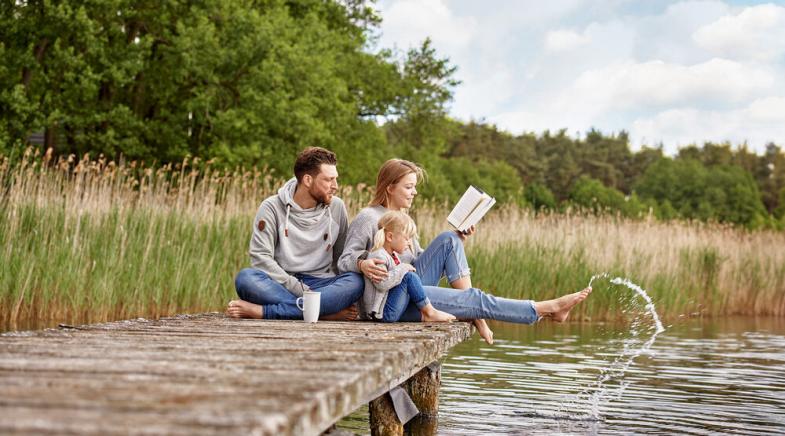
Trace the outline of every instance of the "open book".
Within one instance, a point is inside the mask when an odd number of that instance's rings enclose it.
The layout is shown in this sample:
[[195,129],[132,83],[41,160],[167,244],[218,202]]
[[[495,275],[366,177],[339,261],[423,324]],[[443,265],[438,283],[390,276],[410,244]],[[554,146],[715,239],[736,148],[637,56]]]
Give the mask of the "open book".
[[463,232],[467,230],[481,219],[495,203],[495,199],[476,187],[470,185],[449,215],[447,219],[449,223],[458,230]]

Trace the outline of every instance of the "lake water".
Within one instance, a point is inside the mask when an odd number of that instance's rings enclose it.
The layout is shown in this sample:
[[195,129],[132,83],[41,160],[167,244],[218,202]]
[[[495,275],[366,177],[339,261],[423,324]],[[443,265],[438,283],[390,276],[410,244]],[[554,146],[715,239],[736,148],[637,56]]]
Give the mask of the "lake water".
[[[665,331],[658,334],[648,350],[636,355],[656,332],[639,322],[607,324],[555,324],[543,322],[533,326],[492,323],[497,343],[488,347],[477,336],[455,347],[443,362],[439,434],[785,434],[785,318],[724,318],[719,319],[678,319],[665,323]],[[359,433],[369,433],[367,407],[340,421],[339,427]]]

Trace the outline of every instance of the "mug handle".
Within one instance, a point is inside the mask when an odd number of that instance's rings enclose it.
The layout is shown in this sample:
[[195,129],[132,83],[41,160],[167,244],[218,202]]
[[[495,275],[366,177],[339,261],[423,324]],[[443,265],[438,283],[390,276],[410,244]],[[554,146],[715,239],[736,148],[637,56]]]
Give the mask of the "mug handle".
[[298,297],[296,300],[296,304],[298,308],[302,311],[304,311],[304,302],[303,297]]

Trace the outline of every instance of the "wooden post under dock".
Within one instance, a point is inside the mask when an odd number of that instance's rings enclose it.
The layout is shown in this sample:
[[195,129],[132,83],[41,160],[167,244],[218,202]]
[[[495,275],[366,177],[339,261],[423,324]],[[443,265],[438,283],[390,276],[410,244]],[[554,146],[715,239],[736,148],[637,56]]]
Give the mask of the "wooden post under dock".
[[[469,337],[472,328],[466,323],[410,323],[324,322],[237,320],[217,314],[184,315],[152,321],[143,319],[29,332],[13,332],[0,335],[0,434],[76,433],[81,434],[203,434],[318,435],[364,404],[380,397],[390,399],[386,392],[412,378],[405,387],[422,413],[406,426],[412,434],[427,434],[435,429],[439,374],[438,364],[430,365],[446,354],[451,347]],[[399,422],[393,433],[404,431]]]

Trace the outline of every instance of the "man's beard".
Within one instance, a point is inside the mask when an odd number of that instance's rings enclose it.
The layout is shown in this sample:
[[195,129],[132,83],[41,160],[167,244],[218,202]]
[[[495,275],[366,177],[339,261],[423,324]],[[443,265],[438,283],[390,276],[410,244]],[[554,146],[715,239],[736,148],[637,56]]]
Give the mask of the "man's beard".
[[322,204],[328,205],[329,206],[332,199],[332,194],[328,193],[323,193],[317,192],[312,188],[309,192],[309,193],[313,199],[317,201],[317,203]]

